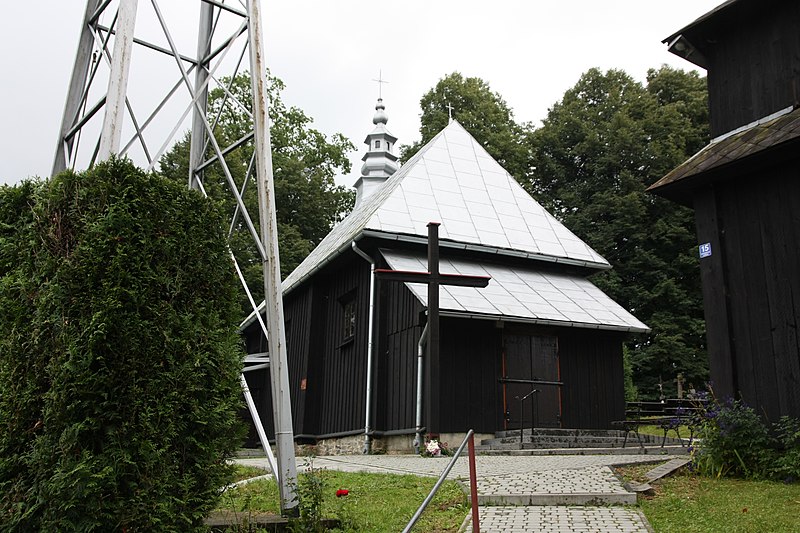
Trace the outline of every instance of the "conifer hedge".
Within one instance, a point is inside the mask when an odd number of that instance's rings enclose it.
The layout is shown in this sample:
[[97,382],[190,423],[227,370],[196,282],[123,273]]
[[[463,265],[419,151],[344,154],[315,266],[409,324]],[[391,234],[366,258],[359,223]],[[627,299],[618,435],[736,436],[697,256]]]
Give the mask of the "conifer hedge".
[[53,179],[0,188],[0,502],[0,531],[191,531],[199,528],[231,473],[226,461],[240,443],[242,428],[235,414],[240,405],[241,346],[237,333],[237,291],[219,209],[196,193],[170,181],[143,172],[125,160],[112,160],[80,174],[66,172]]

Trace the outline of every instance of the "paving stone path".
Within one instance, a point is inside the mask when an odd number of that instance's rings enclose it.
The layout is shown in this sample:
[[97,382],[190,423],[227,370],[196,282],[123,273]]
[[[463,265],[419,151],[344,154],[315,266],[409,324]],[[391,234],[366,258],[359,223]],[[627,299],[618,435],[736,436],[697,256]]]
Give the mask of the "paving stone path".
[[[554,456],[476,456],[480,528],[485,533],[519,533],[528,532],[557,533],[651,533],[652,529],[638,508],[628,505],[636,502],[635,494],[627,491],[609,467],[622,464],[650,463],[674,458],[670,456],[637,455],[615,456],[611,455],[581,456],[558,455]],[[314,467],[335,470],[408,474],[438,477],[449,462],[449,458],[424,458],[406,455],[362,456],[320,456],[314,459]],[[459,458],[449,476],[467,485],[469,472],[467,458]],[[237,462],[266,467],[266,459],[246,458]],[[302,468],[307,461],[298,457],[298,466]],[[467,531],[472,531],[468,519],[464,525]]]

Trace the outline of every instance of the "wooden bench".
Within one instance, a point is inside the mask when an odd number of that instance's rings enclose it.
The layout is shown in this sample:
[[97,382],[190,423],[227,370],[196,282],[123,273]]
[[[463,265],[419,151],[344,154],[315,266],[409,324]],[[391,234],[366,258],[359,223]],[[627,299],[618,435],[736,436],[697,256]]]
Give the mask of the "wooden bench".
[[663,431],[661,447],[665,446],[669,431],[674,431],[682,446],[684,445],[679,433],[679,426],[686,425],[690,432],[688,447],[692,444],[696,431],[702,424],[705,407],[703,402],[693,399],[668,399],[664,401],[646,401],[626,402],[626,420],[612,422],[612,425],[621,427],[625,432],[625,437],[623,441],[623,449],[626,445],[631,432],[635,434],[640,446],[645,448],[639,430],[642,426],[659,426]]

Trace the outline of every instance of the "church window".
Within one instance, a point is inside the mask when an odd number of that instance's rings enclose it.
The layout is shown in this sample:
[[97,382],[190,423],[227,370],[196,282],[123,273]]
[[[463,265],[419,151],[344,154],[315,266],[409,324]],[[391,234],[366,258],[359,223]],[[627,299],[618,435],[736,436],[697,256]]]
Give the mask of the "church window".
[[348,298],[342,301],[343,311],[343,327],[342,331],[344,340],[350,339],[354,336],[356,319],[356,303],[354,294],[350,294]]
[[378,149],[380,148],[380,140],[376,140],[375,143],[375,148]]

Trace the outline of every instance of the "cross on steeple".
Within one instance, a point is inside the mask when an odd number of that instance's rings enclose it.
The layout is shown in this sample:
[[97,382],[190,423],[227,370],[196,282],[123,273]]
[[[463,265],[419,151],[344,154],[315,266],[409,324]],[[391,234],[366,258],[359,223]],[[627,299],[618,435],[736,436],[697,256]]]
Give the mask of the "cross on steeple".
[[453,106],[448,102],[446,106],[446,107],[448,110],[448,124],[452,122],[453,118],[452,117],[452,112]]
[[379,75],[378,79],[374,79],[371,81],[374,81],[378,83],[379,87],[379,99],[382,99],[382,84],[388,84],[389,82],[382,79],[382,72],[383,71],[379,70]]

